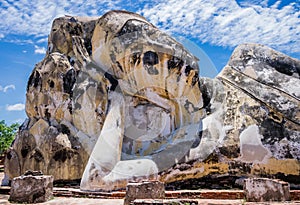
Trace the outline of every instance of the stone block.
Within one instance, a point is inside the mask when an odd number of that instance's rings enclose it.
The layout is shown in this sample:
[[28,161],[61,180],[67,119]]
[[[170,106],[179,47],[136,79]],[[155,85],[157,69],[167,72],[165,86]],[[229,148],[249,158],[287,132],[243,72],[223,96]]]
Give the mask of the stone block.
[[163,183],[159,181],[144,181],[142,182],[134,182],[128,183],[127,187],[126,188],[126,193],[124,203],[124,205],[129,205],[136,199],[157,199],[157,200],[161,199],[161,200],[165,198],[165,194],[164,183]]
[[275,201],[286,201],[290,200],[290,190],[289,183],[282,181],[274,179],[262,178],[248,178],[250,179],[245,179],[244,190],[245,196],[247,201],[254,202]]
[[49,200],[53,197],[53,176],[45,175],[40,175],[36,176],[32,175],[22,175],[24,176],[20,176],[13,179],[11,184],[10,195],[9,201],[20,203],[40,203],[45,202]]

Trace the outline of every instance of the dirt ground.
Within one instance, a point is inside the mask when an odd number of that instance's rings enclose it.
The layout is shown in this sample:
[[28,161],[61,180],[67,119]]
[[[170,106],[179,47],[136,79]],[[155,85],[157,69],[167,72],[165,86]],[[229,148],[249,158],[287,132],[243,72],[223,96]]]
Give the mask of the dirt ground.
[[[39,203],[35,205],[123,205],[123,199],[95,199],[83,198],[79,198],[67,197],[69,198],[61,197],[54,197],[54,199],[44,203]],[[269,203],[271,202],[258,203],[250,202],[246,202],[242,200],[220,200],[204,199],[200,199],[202,200],[198,200],[199,205],[254,205],[258,204],[267,205],[284,205],[282,204],[291,205],[300,205],[300,201],[296,202],[287,202],[283,203],[275,202]],[[9,195],[0,195],[0,204],[7,205],[13,205],[13,203],[9,203],[8,201]]]

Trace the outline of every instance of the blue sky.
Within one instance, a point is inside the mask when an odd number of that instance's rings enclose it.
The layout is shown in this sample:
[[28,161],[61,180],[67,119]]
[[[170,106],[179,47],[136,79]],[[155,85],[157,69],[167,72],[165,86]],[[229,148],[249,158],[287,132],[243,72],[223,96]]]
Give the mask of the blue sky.
[[47,45],[47,38],[54,18],[65,15],[101,16],[107,11],[115,9],[129,10],[140,14],[147,18],[150,22],[179,40],[195,55],[200,58],[200,75],[205,76],[215,76],[226,64],[233,50],[237,45],[248,42],[264,44],[300,60],[300,0],[293,1],[287,0],[170,0],[126,0],[96,0],[92,1],[74,0],[0,0],[0,61],[1,65],[0,86],[0,120],[4,119],[9,124],[16,122],[22,123],[26,117],[25,111],[26,87],[28,78],[36,63],[43,59]]

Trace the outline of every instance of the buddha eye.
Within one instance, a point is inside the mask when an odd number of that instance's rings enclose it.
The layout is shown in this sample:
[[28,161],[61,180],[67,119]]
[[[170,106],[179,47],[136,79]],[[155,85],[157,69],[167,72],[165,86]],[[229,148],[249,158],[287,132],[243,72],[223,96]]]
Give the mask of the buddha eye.
[[160,73],[159,72],[158,69],[153,65],[155,65],[159,63],[159,61],[157,53],[156,53],[152,51],[148,51],[144,53],[143,60],[143,67],[147,70],[148,74],[152,75],[156,75]]
[[157,53],[150,51],[148,51],[144,53],[143,62],[144,65],[152,66],[158,64],[158,57]]

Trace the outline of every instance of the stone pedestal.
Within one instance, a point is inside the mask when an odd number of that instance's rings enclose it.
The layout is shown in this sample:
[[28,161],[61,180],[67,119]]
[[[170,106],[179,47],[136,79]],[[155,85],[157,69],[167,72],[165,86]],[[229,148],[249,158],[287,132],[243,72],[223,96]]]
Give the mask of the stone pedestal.
[[286,201],[290,200],[290,192],[289,183],[278,180],[271,179],[265,178],[250,178],[245,180],[244,189],[245,196],[247,201],[254,202],[275,201]]
[[43,175],[38,176],[28,175],[27,176],[23,175],[24,176],[17,177],[12,180],[9,201],[20,203],[40,203],[45,202],[49,200],[53,197],[53,176]]
[[162,182],[156,181],[147,181],[139,183],[136,182],[132,183],[128,183],[128,184],[126,188],[126,193],[124,203],[124,205],[129,205],[136,199],[155,199],[162,202],[162,201],[165,197],[165,192],[164,185]]

